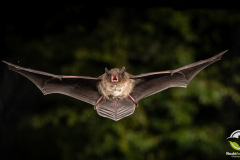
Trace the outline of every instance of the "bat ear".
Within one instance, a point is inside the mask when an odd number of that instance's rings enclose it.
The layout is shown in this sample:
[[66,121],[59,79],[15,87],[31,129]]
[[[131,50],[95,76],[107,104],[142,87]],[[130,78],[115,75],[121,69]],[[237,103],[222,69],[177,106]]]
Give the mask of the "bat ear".
[[107,73],[107,75],[110,75],[110,73],[108,69],[107,68],[106,66],[105,69],[105,73]]
[[125,67],[123,67],[120,72],[124,77],[125,71]]

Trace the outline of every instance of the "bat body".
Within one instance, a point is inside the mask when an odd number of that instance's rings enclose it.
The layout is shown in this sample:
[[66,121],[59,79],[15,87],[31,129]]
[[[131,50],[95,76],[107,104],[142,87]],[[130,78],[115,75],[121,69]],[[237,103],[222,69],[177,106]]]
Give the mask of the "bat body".
[[196,74],[209,65],[221,59],[221,56],[228,51],[224,51],[208,59],[185,66],[175,70],[147,73],[134,76],[126,72],[124,66],[121,70],[117,68],[109,70],[105,67],[105,73],[99,77],[96,78],[83,76],[74,76],[56,75],[44,72],[26,68],[15,65],[5,61],[2,61],[8,65],[9,69],[21,74],[30,80],[42,91],[44,95],[54,93],[58,93],[67,95],[94,105],[94,108],[100,116],[106,117],[117,121],[133,113],[138,102],[142,99],[156,93],[171,87],[187,87],[188,84]]

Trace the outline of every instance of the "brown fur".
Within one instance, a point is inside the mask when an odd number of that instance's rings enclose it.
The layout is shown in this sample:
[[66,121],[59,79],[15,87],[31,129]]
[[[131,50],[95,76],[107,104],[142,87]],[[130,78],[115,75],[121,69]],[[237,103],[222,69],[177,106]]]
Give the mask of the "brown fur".
[[135,84],[135,80],[129,78],[131,75],[126,72],[123,78],[120,74],[120,69],[116,68],[114,69],[112,69],[108,72],[112,75],[118,75],[119,79],[119,82],[115,83],[111,82],[111,78],[107,76],[107,73],[105,73],[101,76],[99,77],[102,79],[100,83],[99,81],[98,88],[99,92],[105,97],[112,100],[116,100],[121,99],[126,97],[131,93],[133,88]]

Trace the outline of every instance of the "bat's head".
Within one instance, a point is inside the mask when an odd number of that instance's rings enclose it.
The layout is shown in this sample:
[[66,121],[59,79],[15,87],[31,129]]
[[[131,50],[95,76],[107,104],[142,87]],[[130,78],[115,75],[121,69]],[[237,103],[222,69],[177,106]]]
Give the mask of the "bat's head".
[[127,77],[126,76],[125,71],[125,67],[121,68],[123,69],[116,68],[109,70],[106,68],[105,69],[105,78],[106,78],[108,82],[115,83],[117,83],[125,81]]

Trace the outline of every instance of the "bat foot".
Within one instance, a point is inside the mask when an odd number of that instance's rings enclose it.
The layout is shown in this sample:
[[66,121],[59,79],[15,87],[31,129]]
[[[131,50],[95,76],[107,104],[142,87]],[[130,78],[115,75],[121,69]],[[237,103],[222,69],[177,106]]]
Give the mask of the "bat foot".
[[133,101],[136,106],[137,108],[138,106],[138,104],[134,98],[130,95],[127,96]]
[[94,106],[94,110],[97,110],[98,109],[98,105],[101,100],[102,100],[103,96],[101,96],[97,101],[95,105]]

